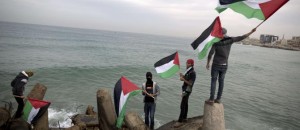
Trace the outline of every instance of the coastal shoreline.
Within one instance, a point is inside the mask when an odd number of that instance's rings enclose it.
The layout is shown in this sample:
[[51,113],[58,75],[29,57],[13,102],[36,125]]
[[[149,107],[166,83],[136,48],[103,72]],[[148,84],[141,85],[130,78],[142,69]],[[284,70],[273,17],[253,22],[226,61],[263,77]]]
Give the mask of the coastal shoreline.
[[296,47],[289,45],[283,45],[279,43],[281,42],[277,41],[276,43],[266,43],[264,44],[260,43],[258,39],[251,39],[249,38],[244,40],[241,42],[235,44],[250,45],[262,47],[271,48],[281,49],[295,51],[300,51],[300,47]]

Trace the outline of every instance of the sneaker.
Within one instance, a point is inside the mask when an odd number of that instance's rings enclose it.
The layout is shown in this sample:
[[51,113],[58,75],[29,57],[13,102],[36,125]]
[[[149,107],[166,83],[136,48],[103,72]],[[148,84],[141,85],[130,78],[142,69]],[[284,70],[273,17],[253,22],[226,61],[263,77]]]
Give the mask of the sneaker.
[[219,103],[220,105],[221,101],[220,99],[215,99],[214,101],[215,103]]
[[211,105],[215,102],[214,101],[209,99],[204,102],[208,104]]

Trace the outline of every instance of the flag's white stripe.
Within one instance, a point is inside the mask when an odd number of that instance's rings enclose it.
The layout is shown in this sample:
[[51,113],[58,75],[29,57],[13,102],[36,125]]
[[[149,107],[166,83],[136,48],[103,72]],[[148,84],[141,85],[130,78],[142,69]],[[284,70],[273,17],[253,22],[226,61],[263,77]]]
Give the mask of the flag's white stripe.
[[203,42],[199,44],[198,48],[199,52],[201,52],[207,43],[213,40],[215,37],[211,35],[209,35]]
[[121,93],[119,105],[119,115],[120,115],[123,107],[126,102],[127,99],[129,94],[131,93],[127,93],[126,95],[123,94],[123,90]]
[[256,9],[260,9],[259,3],[252,2],[244,1],[243,2],[243,3],[251,8]]
[[31,124],[31,122],[35,116],[36,116],[40,109],[41,108],[35,109],[33,106],[29,114],[27,122]]
[[171,60],[171,61],[161,66],[156,67],[155,69],[157,73],[161,73],[165,72],[174,66],[174,62],[173,64],[174,60]]
[[248,2],[259,3],[264,3],[272,0],[247,0]]
[[250,7],[254,9],[260,9],[260,8],[259,4],[262,3],[264,3],[269,1],[271,0],[256,0],[252,1],[254,0],[250,1],[251,0],[247,1],[243,1],[243,3]]

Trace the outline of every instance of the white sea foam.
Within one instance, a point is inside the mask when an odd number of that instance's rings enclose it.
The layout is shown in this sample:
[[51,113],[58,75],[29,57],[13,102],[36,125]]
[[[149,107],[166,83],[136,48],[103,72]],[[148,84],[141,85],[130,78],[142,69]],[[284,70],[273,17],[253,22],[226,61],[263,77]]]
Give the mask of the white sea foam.
[[49,127],[56,128],[67,128],[71,126],[71,121],[70,117],[76,114],[77,114],[77,112],[68,110],[66,109],[60,109],[60,110],[52,108],[50,108],[49,107],[48,112]]
[[[162,125],[160,121],[155,118],[154,117],[154,121],[155,127],[154,125],[155,129],[160,127]],[[141,116],[144,121],[145,119],[145,115],[143,113]]]

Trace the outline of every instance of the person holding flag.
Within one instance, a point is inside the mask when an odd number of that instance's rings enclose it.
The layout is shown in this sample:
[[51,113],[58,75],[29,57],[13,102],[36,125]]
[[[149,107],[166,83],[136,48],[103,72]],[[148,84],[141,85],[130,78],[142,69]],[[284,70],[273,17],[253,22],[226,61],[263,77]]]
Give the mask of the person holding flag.
[[[146,80],[146,82],[142,84],[142,93],[144,96],[144,106],[145,120],[145,124],[152,130],[154,129],[154,117],[156,105],[156,101],[157,97],[160,93],[160,89],[156,82],[153,82],[152,78],[152,74],[151,72],[147,72],[146,75],[147,82]],[[150,126],[149,124],[150,122]]]
[[[213,60],[211,72],[211,86],[210,97],[208,100],[204,101],[209,104],[218,103],[220,103],[221,98],[224,86],[224,80],[228,65],[228,60],[231,47],[231,46],[234,42],[238,42],[241,41],[246,38],[254,32],[256,31],[256,28],[252,29],[252,31],[242,36],[234,37],[230,37],[226,36],[227,30],[224,28],[222,28],[222,32],[224,36],[224,38],[218,42],[217,42],[212,46],[207,59],[207,63],[206,67],[208,71],[210,67],[210,62],[213,55],[214,55]],[[219,87],[217,97],[214,101],[214,97],[216,85],[217,78],[219,81]]]
[[196,79],[196,74],[193,67],[194,65],[194,60],[192,59],[188,59],[186,62],[186,70],[184,74],[180,73],[180,80],[183,81],[182,90],[182,98],[180,108],[181,109],[178,121],[176,122],[174,126],[175,128],[181,126],[183,122],[187,121],[188,107],[188,100],[190,95],[192,91],[193,86]]
[[27,83],[29,79],[29,77],[32,77],[34,73],[31,71],[23,71],[19,73],[11,82],[12,91],[13,95],[15,98],[18,104],[18,107],[14,117],[16,120],[16,118],[20,118],[22,116],[22,112],[25,104],[23,100],[25,98],[24,95],[25,86]]

